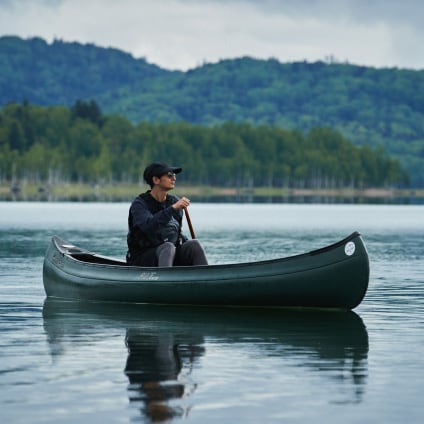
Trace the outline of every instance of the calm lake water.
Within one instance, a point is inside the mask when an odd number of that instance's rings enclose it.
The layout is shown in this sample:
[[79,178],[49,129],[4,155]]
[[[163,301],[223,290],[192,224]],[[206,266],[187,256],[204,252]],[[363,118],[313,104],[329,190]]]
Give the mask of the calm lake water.
[[99,253],[124,258],[128,204],[88,203],[4,203],[0,204],[0,420],[5,423],[127,423],[132,422],[249,423],[421,423],[423,414],[424,368],[424,206],[241,204],[194,204],[190,210],[197,238],[201,240],[212,264],[267,259],[301,253],[335,242],[356,230],[361,232],[367,245],[371,262],[370,288],[362,304],[351,312],[288,311],[284,310],[166,307],[139,305],[109,305],[46,300],[42,282],[42,261],[50,237],[56,234],[68,241]]

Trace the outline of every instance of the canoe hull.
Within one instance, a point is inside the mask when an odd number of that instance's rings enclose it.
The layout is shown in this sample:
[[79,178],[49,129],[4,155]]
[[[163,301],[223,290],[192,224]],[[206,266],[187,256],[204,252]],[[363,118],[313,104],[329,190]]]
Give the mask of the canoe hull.
[[128,266],[120,261],[96,255],[69,244],[57,237],[53,237],[45,256],[43,271],[43,281],[47,296],[61,298],[86,300],[164,304],[246,306],[279,306],[353,309],[361,302],[367,290],[369,277],[369,262],[367,252],[361,236],[354,232],[351,236],[331,246],[301,255],[280,259],[240,264],[161,268],[149,268]]

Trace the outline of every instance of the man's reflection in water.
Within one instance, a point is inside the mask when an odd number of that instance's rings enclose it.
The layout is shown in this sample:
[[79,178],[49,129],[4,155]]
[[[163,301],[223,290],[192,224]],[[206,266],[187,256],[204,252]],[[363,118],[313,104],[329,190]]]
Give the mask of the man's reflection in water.
[[135,329],[128,329],[126,335],[126,345],[128,349],[128,356],[125,371],[130,383],[128,388],[130,402],[139,402],[143,418],[155,422],[163,422],[176,417],[181,417],[187,414],[188,410],[182,406],[171,406],[171,400],[181,399],[190,395],[197,386],[190,381],[190,374],[195,361],[204,354],[203,338],[187,336],[182,337],[168,333],[147,334]]

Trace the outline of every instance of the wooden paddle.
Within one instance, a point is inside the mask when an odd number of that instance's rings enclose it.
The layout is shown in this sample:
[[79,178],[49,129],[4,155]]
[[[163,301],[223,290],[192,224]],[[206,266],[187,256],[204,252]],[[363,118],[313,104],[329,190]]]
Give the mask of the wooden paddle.
[[189,215],[187,207],[184,207],[184,210],[187,221],[189,228],[192,239],[196,239],[193,227],[191,222],[190,215]]

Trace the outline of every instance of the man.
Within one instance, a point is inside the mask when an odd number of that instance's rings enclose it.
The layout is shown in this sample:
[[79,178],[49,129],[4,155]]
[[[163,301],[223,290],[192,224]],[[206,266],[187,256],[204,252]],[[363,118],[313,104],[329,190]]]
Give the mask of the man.
[[176,176],[183,169],[179,167],[172,167],[164,163],[156,162],[147,166],[143,175],[145,181],[149,184],[151,189],[141,194],[134,199],[129,210],[127,244],[128,244],[127,263],[131,265],[144,266],[154,266],[167,267],[175,265],[207,265],[206,255],[198,240],[189,240],[181,233],[183,214],[183,210],[190,205],[190,200],[185,197],[179,198],[167,192],[175,188]]

